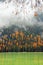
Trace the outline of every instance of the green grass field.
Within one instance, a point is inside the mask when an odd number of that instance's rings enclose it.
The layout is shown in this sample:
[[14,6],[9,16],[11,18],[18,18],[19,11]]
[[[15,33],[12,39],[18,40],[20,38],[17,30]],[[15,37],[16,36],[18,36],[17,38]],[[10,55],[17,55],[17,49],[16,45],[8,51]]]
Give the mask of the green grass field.
[[10,53],[11,52],[7,53],[0,53],[0,65],[43,65],[43,53],[41,52],[36,53],[38,52],[32,52],[24,53],[26,52],[20,53],[14,53],[16,52]]

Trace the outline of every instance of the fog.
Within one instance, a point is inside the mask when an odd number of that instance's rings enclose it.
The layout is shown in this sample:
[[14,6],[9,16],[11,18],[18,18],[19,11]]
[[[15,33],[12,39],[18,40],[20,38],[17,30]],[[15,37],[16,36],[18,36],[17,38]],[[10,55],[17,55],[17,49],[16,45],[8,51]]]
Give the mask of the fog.
[[[40,28],[42,28],[43,29],[43,10],[41,12],[40,11],[38,11],[37,7],[36,9],[33,9],[31,8],[31,1],[28,0],[26,1],[24,1],[24,5],[22,5],[22,3],[21,4],[18,2],[19,0],[17,1],[15,0],[13,1],[13,0],[11,0],[10,2],[7,2],[10,1],[8,0],[8,1],[7,0],[0,0],[0,28],[5,26],[5,27],[12,26],[12,25],[16,25],[22,27],[24,26],[25,27],[25,26],[35,26],[36,25],[36,26],[40,26]],[[36,11],[38,12],[38,16],[34,16],[34,13]],[[4,1],[3,3],[2,1]],[[20,2],[22,2],[20,1]]]

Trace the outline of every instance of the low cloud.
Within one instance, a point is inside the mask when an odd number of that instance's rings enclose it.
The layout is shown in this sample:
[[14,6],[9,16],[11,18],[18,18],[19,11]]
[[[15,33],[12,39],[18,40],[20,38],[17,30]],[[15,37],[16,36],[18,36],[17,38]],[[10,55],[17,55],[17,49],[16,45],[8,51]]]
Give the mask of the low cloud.
[[[4,27],[4,26],[7,27],[12,25],[16,25],[20,27],[26,27],[26,26],[31,26],[32,27],[32,26],[39,26],[40,28],[43,29],[43,12],[39,15],[38,16],[34,16],[33,12],[32,12],[29,14],[29,12],[27,6],[26,6],[26,9],[24,13],[24,10],[19,8],[21,8],[16,6],[16,5],[11,2],[11,3],[8,3],[8,4],[2,3],[0,4],[0,29],[1,27]],[[15,6],[14,6],[15,5]],[[25,7],[24,7],[25,8]],[[26,11],[27,10],[27,11]],[[32,11],[32,10],[31,10]],[[16,11],[17,11],[17,12]]]

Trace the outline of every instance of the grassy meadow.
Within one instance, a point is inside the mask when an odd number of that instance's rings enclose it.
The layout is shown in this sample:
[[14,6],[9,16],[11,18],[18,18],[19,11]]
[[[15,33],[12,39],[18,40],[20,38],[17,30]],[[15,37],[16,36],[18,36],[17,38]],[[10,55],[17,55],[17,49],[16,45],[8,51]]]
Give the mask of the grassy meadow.
[[15,52],[11,52],[13,53],[9,52],[7,53],[0,53],[0,65],[43,65],[43,52],[26,52],[28,53],[24,52],[20,52],[22,53],[18,52],[17,53]]

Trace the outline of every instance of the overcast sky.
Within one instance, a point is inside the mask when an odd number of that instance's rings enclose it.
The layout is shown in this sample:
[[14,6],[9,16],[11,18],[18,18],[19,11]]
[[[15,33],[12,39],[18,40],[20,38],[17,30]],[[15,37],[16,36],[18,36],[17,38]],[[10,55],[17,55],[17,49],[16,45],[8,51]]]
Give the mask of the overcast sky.
[[6,0],[0,0],[0,1],[4,2]]

